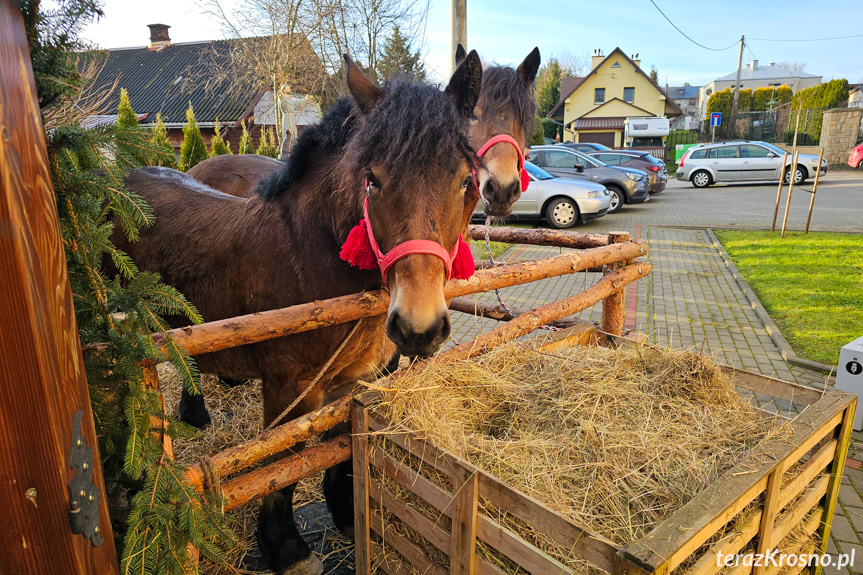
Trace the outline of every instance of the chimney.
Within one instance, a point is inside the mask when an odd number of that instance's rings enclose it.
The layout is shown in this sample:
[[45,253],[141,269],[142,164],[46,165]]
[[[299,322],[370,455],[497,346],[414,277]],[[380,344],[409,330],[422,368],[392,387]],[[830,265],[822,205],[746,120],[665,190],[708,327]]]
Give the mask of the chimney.
[[603,55],[602,49],[595,49],[592,56],[591,63],[591,70],[595,69],[605,58],[604,53]]
[[161,24],[150,24],[148,26],[150,30],[150,39],[149,50],[154,51],[159,51],[171,45],[171,41],[168,33],[169,25]]
[[640,61],[641,63],[640,57],[640,53],[635,53],[637,54],[631,55],[631,59],[636,66],[640,68]]
[[758,60],[754,59],[753,59],[750,64],[750,68],[751,70],[755,70],[758,69]]
[[770,67],[774,67],[775,65],[775,61],[769,61],[769,64],[768,64]]

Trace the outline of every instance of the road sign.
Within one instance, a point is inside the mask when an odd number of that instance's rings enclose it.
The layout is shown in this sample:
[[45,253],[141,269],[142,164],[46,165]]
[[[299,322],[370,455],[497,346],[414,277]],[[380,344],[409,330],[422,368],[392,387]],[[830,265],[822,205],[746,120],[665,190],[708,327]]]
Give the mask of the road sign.
[[722,116],[721,112],[713,112],[715,113],[711,113],[711,117],[710,122],[711,127],[716,127],[721,126],[721,122]]

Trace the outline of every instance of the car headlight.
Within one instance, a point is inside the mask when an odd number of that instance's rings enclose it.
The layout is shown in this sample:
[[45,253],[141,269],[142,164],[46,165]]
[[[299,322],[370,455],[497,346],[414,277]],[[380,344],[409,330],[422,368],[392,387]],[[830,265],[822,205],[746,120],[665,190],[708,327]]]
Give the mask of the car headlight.
[[602,197],[602,196],[601,192],[597,191],[588,191],[587,194],[586,194],[588,198],[597,198]]
[[627,173],[628,178],[634,181],[639,181],[641,178],[642,177],[638,175],[633,173]]

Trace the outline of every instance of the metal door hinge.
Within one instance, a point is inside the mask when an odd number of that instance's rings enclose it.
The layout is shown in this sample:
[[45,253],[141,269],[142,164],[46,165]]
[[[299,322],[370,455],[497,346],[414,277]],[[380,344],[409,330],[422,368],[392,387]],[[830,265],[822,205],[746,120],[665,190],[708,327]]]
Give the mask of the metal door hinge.
[[104,542],[99,525],[99,507],[101,494],[93,482],[93,449],[85,442],[82,432],[81,422],[84,410],[80,410],[74,415],[72,431],[72,447],[69,458],[69,467],[76,470],[74,476],[68,484],[70,503],[69,518],[73,533],[79,533],[90,540],[94,547],[100,546]]

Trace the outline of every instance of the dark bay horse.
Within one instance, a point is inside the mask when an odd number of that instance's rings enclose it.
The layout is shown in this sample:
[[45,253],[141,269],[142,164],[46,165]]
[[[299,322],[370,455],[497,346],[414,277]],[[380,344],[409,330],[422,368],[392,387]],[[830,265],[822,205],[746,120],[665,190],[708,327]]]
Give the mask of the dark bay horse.
[[[340,345],[348,341],[320,380],[283,420],[298,417],[349,391],[355,380],[368,377],[397,351],[409,356],[425,356],[434,352],[449,335],[451,327],[443,291],[448,265],[444,258],[457,243],[475,156],[467,137],[467,125],[479,96],[482,73],[479,57],[471,51],[443,92],[429,86],[399,83],[379,89],[346,57],[347,84],[353,99],[343,99],[330,110],[319,125],[308,130],[299,139],[282,170],[262,184],[257,194],[245,200],[185,183],[189,176],[166,176],[166,169],[145,168],[129,175],[127,185],[146,199],[156,215],[154,226],[142,231],[140,241],[130,244],[116,231],[113,239],[144,270],[161,273],[163,281],[180,289],[209,321],[389,286],[390,304],[387,316],[365,319],[351,340],[346,338],[356,324],[341,325],[196,357],[202,371],[238,378],[259,377],[263,381],[264,425],[271,423],[305,391]],[[258,545],[270,568],[280,574],[319,575],[323,567],[299,534],[292,515],[293,485],[265,498],[259,520]],[[375,238],[384,252],[413,239],[438,246],[398,259],[387,272],[358,270],[339,258],[340,247],[363,216],[364,201]],[[324,491],[337,528],[352,533],[352,491],[347,464],[327,470]]]
[[284,163],[278,160],[265,156],[254,154],[245,154],[241,155],[221,155],[206,159],[190,169],[187,174],[202,183],[227,194],[239,197],[248,197],[251,190],[255,188],[261,180],[278,171],[283,167]]

